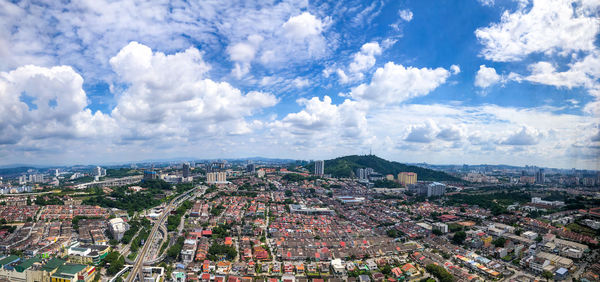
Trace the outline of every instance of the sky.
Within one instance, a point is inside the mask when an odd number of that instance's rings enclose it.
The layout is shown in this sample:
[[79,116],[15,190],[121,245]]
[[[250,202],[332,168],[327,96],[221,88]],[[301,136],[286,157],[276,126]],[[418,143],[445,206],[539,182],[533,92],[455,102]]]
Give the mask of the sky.
[[410,163],[535,165],[562,168],[600,169],[600,0],[472,0],[438,1],[409,0],[393,1],[178,1],[99,0],[63,1],[0,1],[0,164],[96,164],[172,158],[237,158],[257,156],[302,159],[327,159],[350,154],[372,153],[391,160]]

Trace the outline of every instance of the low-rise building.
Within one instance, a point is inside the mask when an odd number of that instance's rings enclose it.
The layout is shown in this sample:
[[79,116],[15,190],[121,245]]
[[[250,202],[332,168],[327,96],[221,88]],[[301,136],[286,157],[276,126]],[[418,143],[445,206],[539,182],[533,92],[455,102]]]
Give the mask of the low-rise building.
[[88,264],[92,264],[96,265],[100,264],[103,259],[109,254],[110,247],[105,245],[86,245],[76,244],[67,250],[69,260],[71,263]]

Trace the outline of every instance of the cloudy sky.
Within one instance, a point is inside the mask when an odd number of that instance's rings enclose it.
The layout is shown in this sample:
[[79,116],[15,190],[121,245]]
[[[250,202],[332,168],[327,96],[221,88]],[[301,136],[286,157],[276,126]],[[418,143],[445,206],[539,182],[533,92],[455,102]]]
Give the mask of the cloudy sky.
[[0,164],[89,164],[163,158],[220,158],[257,156],[308,159],[318,159],[370,152],[396,161],[447,164],[505,164],[600,169],[600,0],[473,0],[439,1],[408,0],[396,1],[256,1],[151,1],[10,1],[0,0]]

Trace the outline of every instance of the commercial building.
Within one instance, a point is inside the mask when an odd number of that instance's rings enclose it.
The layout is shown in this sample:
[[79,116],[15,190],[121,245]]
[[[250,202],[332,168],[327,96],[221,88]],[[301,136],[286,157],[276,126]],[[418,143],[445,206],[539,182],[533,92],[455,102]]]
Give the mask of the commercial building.
[[51,282],[85,282],[90,281],[94,278],[96,267],[79,264],[72,264],[68,263],[62,265],[52,274],[51,278]]
[[0,258],[0,280],[4,281],[19,282],[37,282],[41,281],[48,282],[87,282],[92,280],[95,275],[95,267],[81,264],[66,263],[66,261],[58,258],[48,259],[43,259],[39,257],[35,257],[24,260],[16,256],[12,255],[6,257]]
[[337,198],[344,203],[360,203],[366,200],[365,199],[364,197],[345,196],[338,196]]
[[324,161],[322,160],[319,160],[315,161],[315,175],[319,175],[320,176],[324,175]]
[[78,243],[69,248],[67,253],[68,253],[69,260],[71,263],[86,264],[92,264],[97,265],[101,263],[104,258],[108,255],[110,249],[109,246],[103,245],[83,245]]
[[289,206],[290,208],[290,212],[293,213],[312,215],[316,215],[320,214],[325,215],[333,215],[336,213],[332,210],[327,208],[317,208],[315,207],[309,208],[305,205],[302,204],[298,205],[294,204],[290,204]]
[[417,183],[417,174],[413,172],[400,172],[398,175],[398,179],[399,183],[405,186],[410,185],[408,184],[413,184]]
[[109,227],[114,239],[118,241],[120,241],[127,230],[129,230],[129,226],[127,223],[126,224],[122,218],[114,218],[109,220]]
[[560,207],[558,206],[563,206],[566,204],[562,201],[549,201],[543,200],[539,197],[532,197],[531,202],[533,204],[539,204],[544,205]]

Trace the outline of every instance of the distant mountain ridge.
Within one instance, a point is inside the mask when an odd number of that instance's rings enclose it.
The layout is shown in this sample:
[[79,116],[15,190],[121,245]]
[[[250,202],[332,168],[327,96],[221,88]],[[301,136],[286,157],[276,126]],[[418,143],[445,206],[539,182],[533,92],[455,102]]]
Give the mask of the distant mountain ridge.
[[[372,168],[377,172],[385,175],[388,174],[392,174],[396,177],[399,172],[412,172],[417,173],[418,180],[433,181],[456,181],[463,182],[463,180],[443,172],[415,166],[408,165],[393,161],[388,161],[374,155],[351,155],[329,160],[325,160],[325,174],[330,174],[334,177],[349,177],[354,176],[354,171],[359,168]],[[314,162],[311,162],[305,167],[310,171],[314,173]]]

